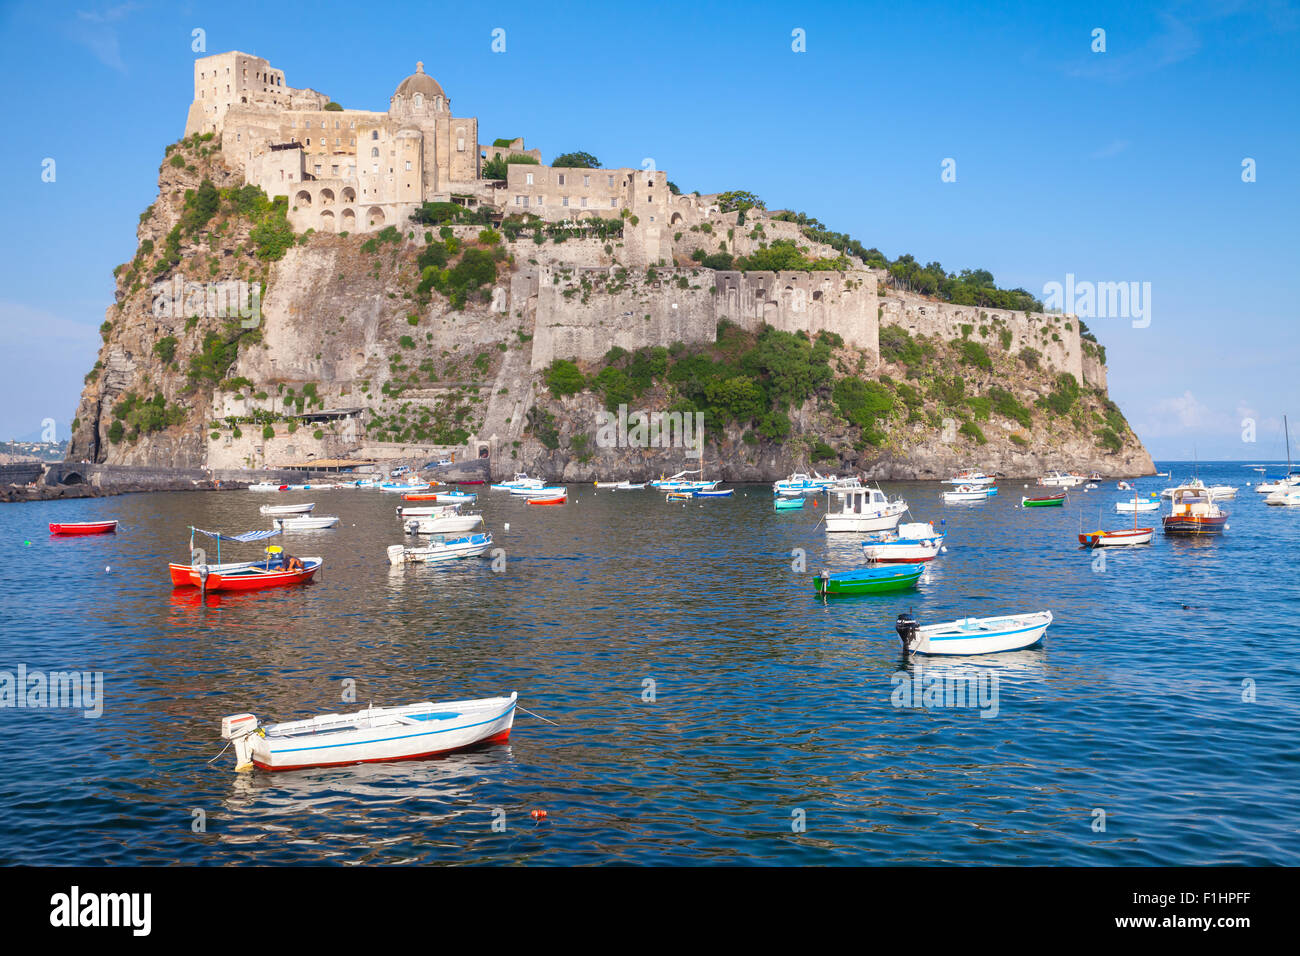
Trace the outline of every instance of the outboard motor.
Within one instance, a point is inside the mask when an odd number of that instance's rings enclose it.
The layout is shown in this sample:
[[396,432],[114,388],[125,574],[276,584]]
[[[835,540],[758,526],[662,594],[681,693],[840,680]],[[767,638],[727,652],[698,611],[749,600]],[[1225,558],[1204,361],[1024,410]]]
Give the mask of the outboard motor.
[[896,621],[896,630],[902,642],[904,652],[909,654],[913,652],[913,648],[919,641],[919,625],[915,620],[910,612],[899,614]]

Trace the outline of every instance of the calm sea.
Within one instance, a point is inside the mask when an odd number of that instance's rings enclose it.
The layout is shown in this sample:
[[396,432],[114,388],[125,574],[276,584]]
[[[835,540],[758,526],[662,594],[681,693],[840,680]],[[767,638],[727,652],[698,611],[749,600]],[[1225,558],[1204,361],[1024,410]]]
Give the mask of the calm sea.
[[[1300,630],[1296,624],[1300,509],[1270,508],[1246,485],[1260,476],[1242,465],[1200,465],[1202,479],[1241,487],[1221,540],[1156,539],[1151,547],[1107,552],[1103,566],[1076,545],[1079,527],[1123,527],[1115,484],[1073,493],[1064,509],[1018,509],[1023,482],[1004,482],[999,496],[977,505],[942,506],[937,483],[888,483],[920,520],[945,520],[949,546],[917,593],[818,602],[810,574],[857,563],[857,535],[827,535],[817,521],[824,509],[774,513],[768,486],[741,486],[735,498],[668,505],[661,495],[572,487],[570,505],[542,509],[487,491],[479,503],[508,563],[500,574],[484,562],[390,570],[383,549],[401,541],[392,494],[357,489],[271,495],[237,492],[154,494],[0,507],[0,670],[103,672],[103,716],[91,720],[69,710],[0,709],[0,862],[35,864],[433,863],[644,864],[1300,864]],[[511,743],[435,760],[278,774],[236,774],[218,736],[221,717],[246,710],[273,721],[365,706],[505,694],[554,724],[520,713]],[[234,532],[269,526],[258,505],[303,500],[343,520],[336,531],[295,534],[286,543],[295,554],[324,556],[324,574],[308,587],[208,599],[170,589],[165,563],[188,558],[188,525]],[[1056,615],[1042,648],[975,658],[901,662],[893,619],[910,608],[922,622],[1043,608]],[[117,536],[51,539],[47,522],[102,517],[124,522]],[[1155,491],[1173,482],[1150,477],[1138,486]],[[792,571],[798,548],[807,553],[805,572]],[[342,701],[347,680],[355,682],[356,704]],[[1179,478],[1191,464],[1162,463]]]

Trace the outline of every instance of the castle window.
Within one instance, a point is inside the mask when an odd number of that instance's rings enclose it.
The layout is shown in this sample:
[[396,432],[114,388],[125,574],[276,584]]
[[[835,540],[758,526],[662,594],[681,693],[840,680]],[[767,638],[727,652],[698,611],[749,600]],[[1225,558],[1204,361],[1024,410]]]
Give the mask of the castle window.
[[534,185],[534,174],[530,173],[526,173],[526,185]]
[[372,158],[377,158],[379,155],[379,149],[376,147],[371,149],[371,154]]
[[336,164],[331,167],[331,175],[337,178],[339,174],[339,168]]
[[587,205],[587,198],[582,196],[581,201],[581,207],[586,209]]
[[608,183],[608,187],[613,188],[614,186],[614,180],[616,178],[612,175],[607,176]]
[[379,134],[377,130],[372,130],[371,137],[372,140],[379,140]]
[[310,129],[311,127],[311,122],[308,118],[308,120],[305,120],[305,124],[304,125],[305,129]]
[[412,169],[412,165],[411,161],[406,161],[405,164],[405,170],[409,171]]
[[590,187],[590,175],[583,175],[583,187]]
[[562,198],[562,206],[567,207],[569,206],[569,197],[566,196]]
[[610,198],[610,208],[617,208],[618,200],[615,198]]
[[306,138],[305,143],[306,146],[310,147],[311,145],[311,140],[310,138]]
[[536,199],[536,206],[543,206],[543,197],[539,195]]
[[565,174],[562,173],[558,175],[558,185],[563,186],[565,185]]
[[413,98],[413,103],[414,107],[418,109],[423,107],[423,99],[422,94],[416,93]]

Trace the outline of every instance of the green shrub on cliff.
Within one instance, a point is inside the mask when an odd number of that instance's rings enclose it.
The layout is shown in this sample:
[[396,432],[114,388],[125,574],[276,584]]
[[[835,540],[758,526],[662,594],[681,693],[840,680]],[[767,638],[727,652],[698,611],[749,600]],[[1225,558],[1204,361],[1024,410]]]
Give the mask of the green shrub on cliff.
[[985,347],[977,342],[962,339],[957,345],[961,358],[962,363],[987,371],[992,369],[992,361]]
[[877,382],[866,381],[853,377],[840,379],[834,386],[832,398],[840,413],[847,421],[861,429],[863,439],[872,444],[879,444],[886,436],[876,428],[878,421],[887,417],[894,407],[894,396],[887,387]]
[[544,375],[543,381],[552,394],[557,397],[562,397],[576,394],[584,389],[586,383],[581,371],[573,361],[558,359],[553,361]]
[[972,421],[966,421],[959,429],[959,434],[969,438],[977,444],[984,445],[987,441],[980,428]]
[[277,196],[270,208],[266,211],[256,226],[251,230],[250,237],[256,248],[256,256],[263,261],[276,261],[282,258],[295,241],[293,230],[287,219],[287,198]]

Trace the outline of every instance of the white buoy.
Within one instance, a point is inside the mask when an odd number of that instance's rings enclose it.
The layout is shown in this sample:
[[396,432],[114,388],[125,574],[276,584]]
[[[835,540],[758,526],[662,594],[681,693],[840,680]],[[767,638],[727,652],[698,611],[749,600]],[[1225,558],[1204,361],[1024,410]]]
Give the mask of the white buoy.
[[111,566],[106,566],[105,570],[106,574],[111,572]]

